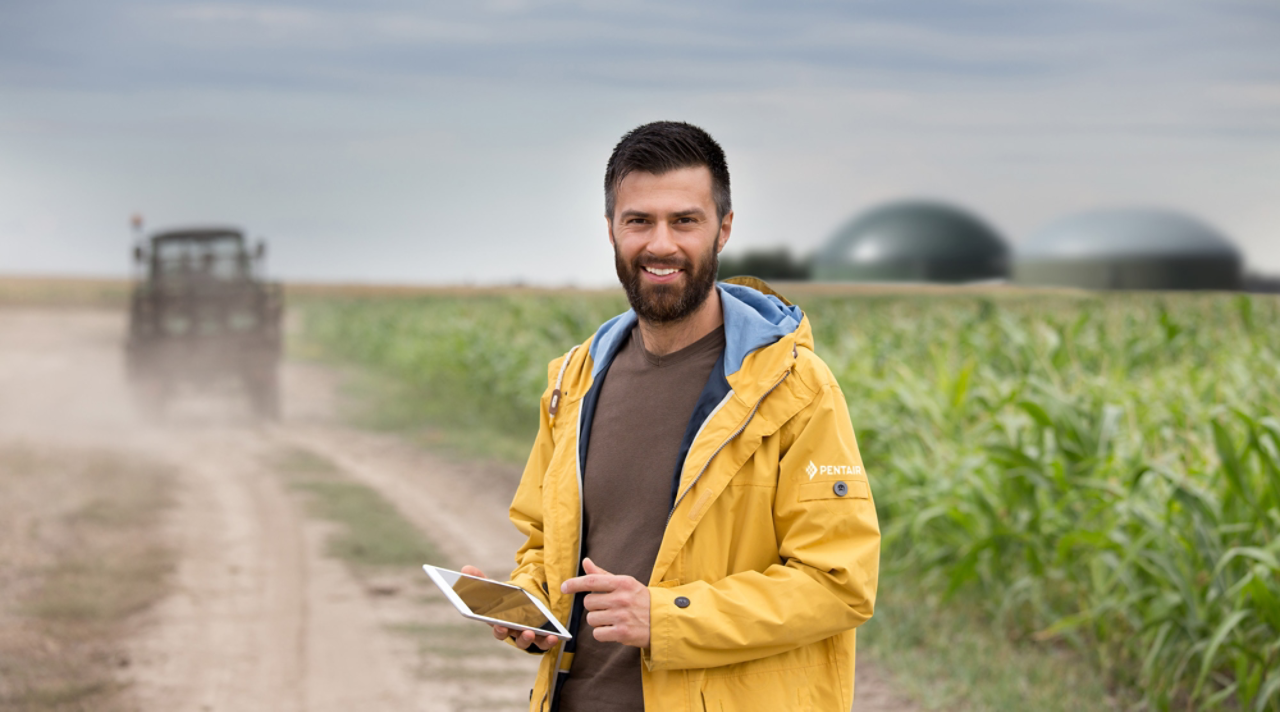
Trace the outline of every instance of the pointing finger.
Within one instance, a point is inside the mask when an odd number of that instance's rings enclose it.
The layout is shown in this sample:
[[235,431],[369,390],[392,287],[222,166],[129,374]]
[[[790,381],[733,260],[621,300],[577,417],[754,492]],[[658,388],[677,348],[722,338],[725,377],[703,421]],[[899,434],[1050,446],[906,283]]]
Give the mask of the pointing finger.
[[589,574],[589,575],[572,578],[565,581],[561,587],[562,593],[574,593],[587,591],[594,592],[612,592],[616,587],[616,577],[609,574]]

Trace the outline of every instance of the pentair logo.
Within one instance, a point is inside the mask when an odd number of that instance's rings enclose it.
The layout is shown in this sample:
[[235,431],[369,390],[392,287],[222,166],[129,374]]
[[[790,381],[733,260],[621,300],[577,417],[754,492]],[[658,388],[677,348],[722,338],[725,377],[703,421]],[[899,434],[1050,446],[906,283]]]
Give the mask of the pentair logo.
[[859,475],[864,474],[863,469],[860,465],[830,465],[816,466],[811,460],[805,471],[808,475],[809,479],[812,480],[816,474],[838,476]]

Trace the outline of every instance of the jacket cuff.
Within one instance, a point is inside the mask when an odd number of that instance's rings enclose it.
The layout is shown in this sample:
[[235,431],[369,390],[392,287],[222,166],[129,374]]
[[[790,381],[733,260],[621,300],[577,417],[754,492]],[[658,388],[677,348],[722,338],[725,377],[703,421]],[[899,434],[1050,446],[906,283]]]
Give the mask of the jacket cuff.
[[[672,641],[677,639],[680,620],[692,606],[677,588],[650,586],[649,590],[650,596],[650,647],[641,650],[642,661],[648,670],[653,671],[672,668],[670,657]],[[676,605],[677,599],[683,599],[686,604],[683,608]]]

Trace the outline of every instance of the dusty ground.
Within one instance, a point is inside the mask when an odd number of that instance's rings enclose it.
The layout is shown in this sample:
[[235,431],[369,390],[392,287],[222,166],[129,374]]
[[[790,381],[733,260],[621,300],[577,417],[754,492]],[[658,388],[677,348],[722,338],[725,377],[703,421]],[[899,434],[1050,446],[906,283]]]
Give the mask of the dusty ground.
[[[426,453],[388,435],[363,432],[343,425],[335,416],[334,375],[315,365],[288,362],[284,367],[284,419],[277,425],[254,424],[234,394],[190,397],[179,402],[164,424],[147,423],[135,413],[123,377],[122,347],[124,316],[116,311],[0,309],[0,441],[44,448],[93,447],[170,463],[178,473],[173,505],[163,525],[177,562],[170,595],[136,620],[135,634],[121,643],[132,663],[119,674],[134,705],[146,711],[319,712],[330,710],[523,710],[536,660],[487,640],[488,630],[453,615],[417,572],[373,577],[359,575],[326,553],[325,540],[332,526],[308,516],[301,499],[272,468],[281,451],[305,449],[329,459],[348,477],[377,490],[457,564],[471,563],[499,576],[507,570],[519,539],[504,517],[513,485],[510,472],[454,463]],[[857,710],[901,710],[869,666],[860,662]]]

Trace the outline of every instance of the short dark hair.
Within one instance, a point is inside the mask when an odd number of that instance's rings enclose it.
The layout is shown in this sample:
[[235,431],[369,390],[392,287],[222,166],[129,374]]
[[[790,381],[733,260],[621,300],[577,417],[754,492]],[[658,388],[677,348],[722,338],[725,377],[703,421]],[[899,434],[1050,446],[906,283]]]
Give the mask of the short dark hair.
[[612,221],[616,204],[616,191],[623,179],[632,172],[639,171],[660,175],[676,169],[705,166],[710,171],[712,179],[712,194],[719,220],[731,211],[730,178],[724,151],[716,141],[703,129],[684,122],[660,121],[640,126],[625,134],[615,147],[607,165],[605,177],[605,203],[607,220]]

